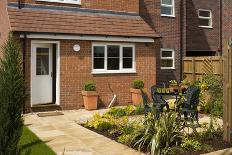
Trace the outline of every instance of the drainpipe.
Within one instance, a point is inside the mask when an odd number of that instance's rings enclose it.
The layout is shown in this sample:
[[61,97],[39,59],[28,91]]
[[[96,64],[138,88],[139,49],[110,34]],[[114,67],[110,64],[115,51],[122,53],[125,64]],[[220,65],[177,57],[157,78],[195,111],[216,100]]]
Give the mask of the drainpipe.
[[[26,63],[25,65],[26,55],[26,49],[27,43],[26,45],[27,34],[26,33],[22,34],[24,35],[23,42],[23,56],[22,54],[23,58],[23,75],[25,81],[25,69]],[[26,113],[26,104],[24,103],[23,109],[23,113]]]
[[18,9],[21,9],[21,0],[18,0]]
[[219,0],[219,8],[220,12],[219,19],[219,25],[220,29],[219,30],[219,49],[220,53],[218,54],[222,55],[223,49],[222,50],[223,46],[222,44],[224,44],[222,42],[223,38],[222,34],[223,36],[222,25],[222,15],[223,17],[222,13],[223,14],[222,10],[223,12],[222,6],[223,8],[222,0]]
[[184,15],[183,11],[184,12],[183,8],[184,9],[185,9],[184,5],[184,3],[185,5],[184,0],[181,0],[180,7],[180,82],[182,81],[183,75],[182,76],[183,72],[183,61],[182,63],[183,59],[183,51],[184,53],[183,48],[184,50],[183,45],[184,42],[183,41],[183,31],[184,33],[183,29]]

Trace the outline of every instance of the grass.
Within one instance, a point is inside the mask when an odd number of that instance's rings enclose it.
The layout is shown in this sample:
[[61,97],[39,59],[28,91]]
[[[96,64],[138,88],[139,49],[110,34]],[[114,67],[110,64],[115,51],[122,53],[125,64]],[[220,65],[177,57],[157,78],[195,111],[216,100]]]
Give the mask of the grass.
[[41,140],[32,132],[26,127],[23,128],[23,133],[19,143],[19,148],[21,152],[21,155],[55,155],[56,153],[50,148]]

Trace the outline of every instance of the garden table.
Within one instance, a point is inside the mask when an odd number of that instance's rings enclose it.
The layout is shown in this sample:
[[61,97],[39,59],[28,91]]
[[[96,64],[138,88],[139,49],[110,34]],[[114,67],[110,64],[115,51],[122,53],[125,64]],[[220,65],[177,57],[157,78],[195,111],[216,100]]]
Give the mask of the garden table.
[[175,99],[174,106],[175,104],[175,111],[179,111],[178,105],[179,105],[182,98],[186,96],[186,93],[172,92],[168,91],[168,88],[159,88],[162,90],[155,93],[158,95],[159,95],[164,102],[169,103],[167,102],[167,98],[169,99],[174,97]]

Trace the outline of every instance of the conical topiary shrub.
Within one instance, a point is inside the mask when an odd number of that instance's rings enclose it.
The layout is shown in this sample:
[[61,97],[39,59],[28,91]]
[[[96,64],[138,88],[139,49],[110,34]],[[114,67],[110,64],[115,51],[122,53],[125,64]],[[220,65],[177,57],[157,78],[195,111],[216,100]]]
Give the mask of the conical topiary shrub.
[[19,151],[17,147],[18,146],[18,142],[22,134],[22,130],[23,124],[22,115],[23,107],[25,100],[25,89],[24,78],[22,68],[22,53],[20,47],[14,40],[12,35],[10,35],[7,41],[1,49],[3,56],[0,60],[0,155],[18,155]]

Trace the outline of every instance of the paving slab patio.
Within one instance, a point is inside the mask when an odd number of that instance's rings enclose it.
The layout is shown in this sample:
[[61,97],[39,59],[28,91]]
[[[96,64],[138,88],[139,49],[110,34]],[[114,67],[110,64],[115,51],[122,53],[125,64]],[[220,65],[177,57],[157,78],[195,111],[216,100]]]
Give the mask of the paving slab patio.
[[92,117],[93,114],[97,112],[101,114],[105,113],[108,110],[104,109],[90,112],[83,109],[78,110],[63,111],[64,115],[44,117],[38,117],[36,113],[33,113],[24,115],[25,125],[39,137],[59,155],[63,155],[63,152],[65,152],[65,155],[141,155],[143,154],[130,148],[89,130],[77,124],[77,122],[84,122]]

